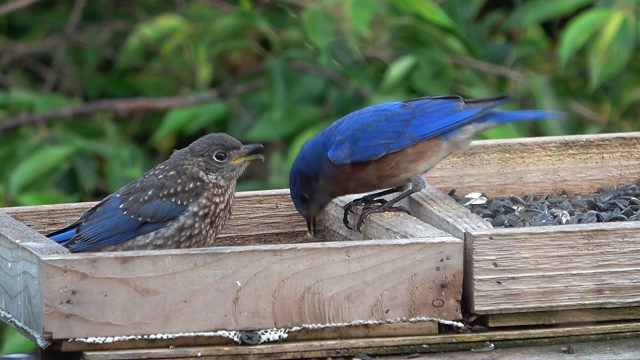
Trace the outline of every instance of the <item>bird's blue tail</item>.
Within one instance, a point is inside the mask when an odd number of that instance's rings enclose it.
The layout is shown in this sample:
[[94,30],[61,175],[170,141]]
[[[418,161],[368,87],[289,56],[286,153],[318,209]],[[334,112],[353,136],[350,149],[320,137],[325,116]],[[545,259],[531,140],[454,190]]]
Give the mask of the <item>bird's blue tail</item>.
[[48,235],[49,239],[53,240],[61,245],[66,247],[71,240],[74,236],[76,232],[76,228],[74,228],[58,233],[53,233]]
[[526,121],[532,121],[546,119],[556,119],[558,120],[566,118],[566,114],[562,112],[538,110],[516,110],[514,111],[492,111],[488,117],[488,120],[495,123],[504,123]]

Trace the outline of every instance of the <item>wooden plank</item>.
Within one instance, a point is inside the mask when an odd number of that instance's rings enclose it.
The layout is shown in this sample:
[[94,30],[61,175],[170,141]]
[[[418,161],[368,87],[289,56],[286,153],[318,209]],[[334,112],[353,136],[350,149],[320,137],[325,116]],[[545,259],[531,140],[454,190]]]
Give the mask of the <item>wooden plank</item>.
[[[488,352],[459,351],[446,353],[427,354],[421,355],[413,354],[410,359],[449,360],[517,360],[525,359],[530,360],[564,360],[574,358],[582,360],[617,360],[626,359],[631,360],[640,359],[640,339],[637,338],[638,334],[631,334],[632,338],[626,338],[615,340],[605,340],[593,341],[588,337],[580,337],[577,342],[572,340],[553,345],[529,344],[525,343],[523,347],[498,349]],[[384,357],[383,360],[405,360],[410,357],[404,356],[392,356]],[[569,345],[573,350],[572,354],[567,352]],[[501,342],[498,346],[505,346]]]
[[[428,185],[425,189],[412,195],[409,200],[407,206],[410,210],[412,214],[421,220],[458,238],[465,239],[465,234],[470,231],[485,230],[490,231],[494,228],[489,223],[462,207],[446,194]],[[472,298],[467,295],[473,293],[472,287],[473,282],[469,280],[474,278],[473,267],[471,263],[472,255],[472,247],[469,243],[465,241],[464,248],[464,275],[462,304],[465,309],[473,308]]]
[[[358,195],[350,195],[341,197],[333,200],[327,207],[318,221],[328,233],[323,237],[329,239],[360,240],[378,239],[427,238],[449,237],[449,234],[421,221],[415,217],[401,211],[395,211],[379,213],[375,213],[368,216],[363,225],[361,231],[347,229],[343,223],[344,206],[350,201],[359,197]],[[349,217],[350,224],[354,226],[361,213],[361,209],[359,206]]]
[[441,230],[458,238],[463,239],[466,232],[493,228],[489,223],[469,211],[454,201],[451,197],[435,188],[428,185],[425,189],[411,196],[407,206],[413,216]]
[[[438,323],[434,321],[422,321],[416,322],[387,323],[385,324],[332,327],[317,329],[305,329],[288,333],[285,342],[301,342],[313,340],[351,339],[360,338],[418,336],[438,334]],[[132,349],[142,349],[165,348],[202,346],[221,345],[227,346],[237,344],[228,338],[209,336],[191,336],[187,337],[178,337],[171,339],[135,339],[104,343],[96,342],[89,343],[81,341],[63,341],[56,347],[65,352],[98,351]]]
[[238,358],[250,356],[285,359],[296,359],[304,357],[331,357],[352,356],[360,353],[371,355],[432,352],[475,349],[484,347],[488,342],[505,347],[521,346],[525,343],[530,345],[543,344],[565,344],[578,341],[592,341],[600,339],[610,339],[640,337],[640,324],[636,323],[620,324],[524,330],[503,331],[474,334],[450,334],[381,338],[349,339],[340,339],[290,343],[265,344],[254,346],[233,346],[193,347],[170,349],[121,350],[104,352],[83,352],[84,360],[95,360],[144,359]]
[[39,257],[49,254],[57,254],[68,253],[67,250],[55,243],[48,240],[4,213],[0,211],[0,319],[15,328],[25,336],[41,347],[48,346],[48,339],[45,340],[42,296],[40,290],[41,270]]
[[561,324],[583,322],[626,320],[640,319],[640,307],[626,307],[622,308],[586,309],[547,311],[524,313],[486,315],[485,324],[490,327],[505,327],[529,325]]
[[599,187],[608,187],[612,185],[637,183],[640,177],[640,132],[625,133],[510,139],[474,141],[466,151],[449,156],[427,173],[425,177],[432,186],[446,193],[453,187],[457,188],[459,195],[471,192],[483,192],[492,197],[496,196],[521,195],[527,193],[544,194],[565,191],[570,194],[577,193],[591,193]]
[[[465,343],[467,348],[462,351],[442,352],[446,350],[445,346],[437,346],[429,347],[427,351],[434,351],[433,353],[423,354],[416,352],[400,355],[383,355],[376,358],[388,360],[425,359],[454,360],[518,360],[522,359],[533,360],[566,360],[568,356],[567,350],[570,345],[573,349],[573,357],[578,357],[582,360],[605,360],[636,359],[640,358],[640,338],[638,333],[616,334],[616,340],[604,339],[602,335],[591,335],[568,338],[554,338],[547,342],[556,345],[543,345],[543,342],[535,341],[530,342],[525,340],[521,345],[513,344],[517,347],[509,347],[513,342],[502,341],[498,343],[495,350],[489,352],[469,351],[469,344]],[[13,360],[17,359],[28,360],[65,359],[68,354],[58,353],[43,355],[35,353],[0,356],[0,360]],[[85,354],[88,359],[95,359],[114,360],[115,356],[112,352],[97,352],[93,351]],[[350,355],[363,354],[359,349],[350,349],[353,354],[342,354],[338,359]],[[238,355],[222,356],[213,355],[215,359],[231,358],[238,359]],[[315,355],[328,357],[326,353]],[[288,355],[283,352],[277,355]],[[143,356],[142,349],[139,357]],[[263,354],[263,358],[269,356]]]
[[507,229],[496,229],[489,231],[478,231],[467,234],[473,246],[472,262],[474,275],[469,296],[474,300],[472,311],[478,314],[492,314],[589,308],[640,306],[640,294],[636,289],[640,281],[640,259],[637,255],[640,251],[640,222],[635,222],[607,223]]
[[46,318],[45,329],[56,339],[82,337],[276,328],[312,324],[348,323],[363,320],[384,320],[419,317],[428,317],[452,320],[460,318],[460,298],[462,278],[462,242],[454,238],[443,238],[272,245],[116,253],[76,254],[43,257],[42,279]]

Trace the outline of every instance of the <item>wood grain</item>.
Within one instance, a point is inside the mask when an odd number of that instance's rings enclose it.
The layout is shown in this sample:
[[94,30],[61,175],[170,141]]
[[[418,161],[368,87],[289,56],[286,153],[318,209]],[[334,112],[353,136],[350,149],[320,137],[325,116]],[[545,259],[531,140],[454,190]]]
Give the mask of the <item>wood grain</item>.
[[446,193],[452,188],[456,187],[459,195],[473,192],[483,192],[492,197],[533,193],[544,194],[565,191],[569,194],[580,193],[590,193],[601,187],[608,187],[612,185],[637,183],[640,177],[640,132],[625,133],[528,138],[474,141],[466,151],[450,156],[437,165],[425,175],[426,180],[434,187]]
[[413,216],[439,229],[460,239],[464,239],[464,234],[470,231],[488,229],[492,229],[492,227],[488,222],[473,214],[463,207],[455,202],[450,196],[428,185],[421,191],[411,195],[407,206]]
[[631,320],[640,318],[640,307],[625,307],[623,308],[580,309],[570,310],[544,311],[527,313],[501,314],[486,315],[485,324],[490,327],[504,327],[533,325],[578,323],[621,320]]
[[462,276],[462,241],[449,237],[431,239],[423,239],[295,244],[96,254],[72,254],[64,256],[48,256],[43,258],[42,282],[46,315],[45,329],[56,339],[79,337],[255,329],[315,324],[347,323],[359,320],[382,320],[419,317],[459,319]]
[[472,263],[474,276],[470,295],[473,299],[473,311],[479,314],[491,314],[569,309],[631,306],[640,306],[640,294],[637,290],[640,282],[640,249],[640,222],[624,222],[527,228],[497,229],[486,231],[476,231],[468,235],[473,246]]
[[[377,213],[373,213],[367,217],[362,227],[361,231],[347,229],[343,223],[344,206],[349,202],[359,196],[353,195],[340,197],[334,200],[327,206],[319,220],[320,223],[328,233],[325,237],[330,239],[359,240],[382,239],[421,238],[428,238],[449,237],[449,234],[430,225],[402,211],[396,211]],[[349,217],[350,225],[354,226],[361,213],[361,209],[359,206]]]
[[[566,344],[581,341],[590,341],[612,339],[624,339],[640,336],[640,324],[636,323],[566,327],[542,329],[512,330],[474,334],[443,334],[437,335],[355,339],[339,339],[319,341],[260,345],[256,346],[224,346],[179,348],[173,349],[150,349],[95,352],[88,351],[83,353],[84,359],[89,360],[152,359],[234,359],[252,356],[257,357],[285,359],[296,359],[314,357],[343,357],[364,354],[368,355],[405,354],[446,351],[459,351],[485,347],[490,342],[499,347],[510,347],[528,345]],[[477,353],[483,355],[477,359],[485,359],[492,353]]]
[[41,276],[40,257],[49,254],[56,254],[69,253],[66,249],[53,242],[49,241],[4,213],[0,212],[0,277],[1,281],[0,292],[0,307],[6,314],[0,312],[2,320],[11,325],[28,338],[43,347],[48,344],[43,335],[44,323],[42,298],[40,284]]

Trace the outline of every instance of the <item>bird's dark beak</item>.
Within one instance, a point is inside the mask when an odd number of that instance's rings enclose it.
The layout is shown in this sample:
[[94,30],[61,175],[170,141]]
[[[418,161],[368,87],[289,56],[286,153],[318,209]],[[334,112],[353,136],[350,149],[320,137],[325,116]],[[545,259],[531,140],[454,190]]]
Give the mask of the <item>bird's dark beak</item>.
[[312,241],[314,240],[315,230],[315,218],[314,216],[310,216],[307,220],[307,226],[308,230],[306,235],[305,238],[306,241]]
[[262,144],[250,144],[244,146],[239,155],[232,159],[230,163],[232,164],[236,164],[240,163],[259,159],[260,160],[264,161],[264,156],[261,154],[251,154],[253,151],[264,148]]

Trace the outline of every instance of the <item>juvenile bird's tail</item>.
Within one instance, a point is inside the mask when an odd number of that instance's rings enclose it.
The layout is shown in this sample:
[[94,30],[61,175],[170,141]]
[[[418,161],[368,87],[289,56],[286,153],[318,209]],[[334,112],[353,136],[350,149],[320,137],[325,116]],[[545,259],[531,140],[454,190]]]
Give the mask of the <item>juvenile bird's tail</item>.
[[75,235],[76,231],[75,228],[69,229],[70,228],[67,228],[60,230],[47,235],[48,238],[60,244],[61,245],[66,247],[71,240],[72,240]]

